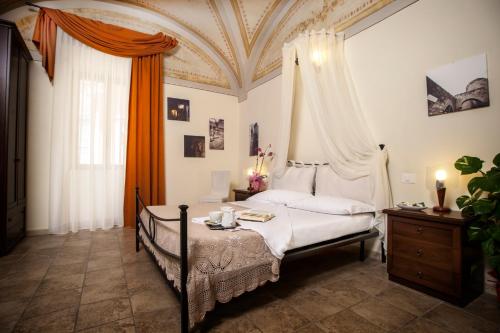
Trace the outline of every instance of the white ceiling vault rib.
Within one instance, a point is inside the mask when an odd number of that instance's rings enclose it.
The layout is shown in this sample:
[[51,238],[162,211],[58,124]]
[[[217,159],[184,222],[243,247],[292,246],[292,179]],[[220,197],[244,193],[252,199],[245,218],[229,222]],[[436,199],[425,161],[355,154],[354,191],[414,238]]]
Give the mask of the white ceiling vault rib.
[[[346,37],[354,34],[380,21],[417,0],[189,0],[48,0],[44,1],[32,0],[40,5],[53,8],[63,9],[76,14],[148,33],[162,32],[179,39],[179,46],[166,56],[164,71],[165,82],[237,96],[241,100],[245,99],[248,91],[280,74],[281,70],[281,49],[283,44],[291,40],[301,32],[308,29],[334,28],[338,31],[346,31]],[[7,7],[0,8],[0,17],[16,22],[35,59],[39,59],[40,55],[32,43],[31,38],[37,13],[24,4],[24,0],[12,0]]]

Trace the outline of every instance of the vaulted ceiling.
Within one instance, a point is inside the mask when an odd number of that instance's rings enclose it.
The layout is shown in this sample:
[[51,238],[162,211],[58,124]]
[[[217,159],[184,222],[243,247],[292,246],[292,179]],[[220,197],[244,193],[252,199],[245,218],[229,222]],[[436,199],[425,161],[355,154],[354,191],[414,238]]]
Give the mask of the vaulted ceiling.
[[[284,43],[293,39],[301,32],[310,29],[333,28],[337,31],[344,30],[365,17],[374,13],[394,0],[119,0],[86,1],[82,0],[54,0],[52,1],[35,1],[38,5],[65,10],[76,14],[148,33],[162,32],[175,37],[179,40],[179,45],[174,52],[166,55],[164,72],[166,82],[230,94],[242,97],[250,89],[274,76],[281,70],[281,49]],[[0,0],[0,12],[2,18],[15,21],[35,59],[41,58],[31,41],[37,11],[18,0]]]

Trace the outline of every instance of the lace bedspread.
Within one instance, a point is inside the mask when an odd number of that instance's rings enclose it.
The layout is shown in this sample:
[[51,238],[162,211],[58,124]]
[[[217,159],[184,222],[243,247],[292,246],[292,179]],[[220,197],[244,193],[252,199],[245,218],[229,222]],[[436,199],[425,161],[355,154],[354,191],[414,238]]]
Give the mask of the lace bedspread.
[[[189,272],[187,282],[189,309],[190,327],[202,320],[206,312],[213,309],[216,301],[225,303],[247,291],[251,291],[269,281],[277,281],[279,277],[280,260],[273,256],[261,235],[253,231],[244,230],[232,231],[220,231],[210,230],[204,225],[190,222],[192,217],[208,216],[208,211],[219,210],[221,204],[199,204],[188,209],[188,258]],[[157,222],[156,243],[166,250],[179,255],[180,238],[178,222]],[[155,250],[141,228],[140,233],[142,240],[155,257],[161,267],[165,272],[169,280],[173,280],[175,288],[180,289],[180,265],[179,261],[164,255]],[[153,214],[163,218],[179,218],[179,208],[172,206],[154,206],[149,208]],[[146,228],[148,228],[149,215],[144,210],[140,216]],[[242,206],[230,205],[237,210],[243,210]]]

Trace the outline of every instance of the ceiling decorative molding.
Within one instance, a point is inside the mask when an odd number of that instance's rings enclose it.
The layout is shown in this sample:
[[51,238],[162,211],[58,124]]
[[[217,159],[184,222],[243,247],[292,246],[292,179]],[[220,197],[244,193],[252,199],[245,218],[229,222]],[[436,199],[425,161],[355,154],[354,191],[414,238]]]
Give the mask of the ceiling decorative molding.
[[195,1],[177,0],[171,0],[167,1],[161,0],[117,0],[128,3],[154,11],[165,16],[195,33],[209,45],[215,48],[216,52],[220,55],[232,70],[240,86],[241,84],[240,67],[236,56],[236,52],[230,39],[225,25],[222,19],[217,6],[214,0],[199,0]]
[[351,26],[363,18],[382,8],[394,0],[296,0],[283,17],[274,29],[271,35],[267,41],[258,59],[257,64],[252,79],[254,81],[261,79],[281,66],[281,50],[283,45],[292,40],[302,32],[312,29],[319,29],[332,27],[337,31],[342,31]]
[[[318,29],[334,27],[336,31],[342,31],[393,2],[402,0],[84,0],[31,0],[46,6],[58,8],[84,16],[148,33],[162,32],[179,39],[179,46],[170,54],[166,55],[164,72],[167,82],[171,82],[234,95],[244,98],[248,89],[252,88],[277,74],[281,65],[281,51],[283,44],[292,40],[301,32],[310,29]],[[36,12],[25,5],[24,0],[1,0],[0,17],[15,21],[35,59],[39,59],[40,55],[32,43],[31,38],[36,17]]]
[[253,1],[231,0],[233,11],[238,23],[238,26],[247,57],[249,57],[254,45],[260,34],[264,26],[273,12],[274,12],[281,0],[263,0]]

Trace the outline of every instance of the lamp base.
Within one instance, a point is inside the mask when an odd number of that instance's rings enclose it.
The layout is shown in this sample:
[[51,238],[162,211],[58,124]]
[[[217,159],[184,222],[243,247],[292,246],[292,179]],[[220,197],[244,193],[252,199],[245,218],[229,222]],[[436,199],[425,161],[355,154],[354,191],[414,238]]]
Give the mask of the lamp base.
[[447,213],[451,211],[451,209],[447,207],[435,206],[433,207],[433,211],[441,213]]

